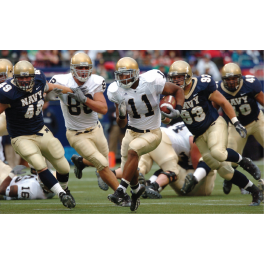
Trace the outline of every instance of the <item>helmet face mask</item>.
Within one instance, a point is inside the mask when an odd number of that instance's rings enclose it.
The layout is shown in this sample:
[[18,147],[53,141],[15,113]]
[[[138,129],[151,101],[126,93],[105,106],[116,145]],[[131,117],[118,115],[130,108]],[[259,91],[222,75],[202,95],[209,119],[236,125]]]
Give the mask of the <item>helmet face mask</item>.
[[13,66],[11,62],[9,60],[5,59],[0,59],[0,83],[2,83],[7,79],[11,77],[12,77]]
[[71,60],[70,66],[71,72],[74,78],[81,82],[85,82],[88,80],[92,73],[93,67],[92,62],[89,56],[86,54],[82,52],[81,52],[74,55]]
[[131,88],[134,83],[138,80],[140,71],[139,70],[137,62],[133,59],[129,57],[124,57],[117,62],[116,67],[115,75],[115,79],[119,87],[121,87],[125,89],[127,89]]
[[35,70],[33,66],[30,62],[26,61],[20,61],[14,66],[13,71],[14,82],[17,87],[22,90],[26,92],[31,92],[35,83]]
[[192,78],[193,74],[192,73],[191,66],[187,63],[184,61],[175,61],[170,67],[168,74],[168,78],[167,76],[168,81],[177,85],[181,88],[183,89],[187,86],[192,82]]
[[125,69],[123,70],[119,69],[121,70],[115,71],[115,80],[117,81],[118,85],[119,86],[126,89],[131,88],[132,85],[138,80],[139,72],[140,71],[134,70],[129,70]]
[[240,67],[237,64],[233,63],[228,63],[223,67],[221,75],[223,83],[223,85],[228,91],[233,92],[237,90],[240,86],[241,81],[242,79],[242,75]]

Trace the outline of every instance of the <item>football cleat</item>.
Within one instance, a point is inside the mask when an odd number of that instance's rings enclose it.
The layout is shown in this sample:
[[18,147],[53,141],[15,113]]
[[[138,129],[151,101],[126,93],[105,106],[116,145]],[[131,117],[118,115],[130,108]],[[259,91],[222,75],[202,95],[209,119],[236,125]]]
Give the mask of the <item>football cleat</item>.
[[140,204],[140,197],[145,191],[145,187],[144,185],[140,185],[140,189],[139,190],[136,194],[132,192],[131,200],[131,204],[130,209],[132,211],[136,211],[138,207]]
[[232,188],[232,182],[230,181],[224,180],[223,185],[223,191],[225,194],[229,194]]
[[67,195],[71,196],[72,199],[74,204],[74,208],[76,205],[76,203],[74,198],[71,194],[69,188],[68,190],[68,186],[66,189],[63,190],[65,191]]
[[139,175],[138,180],[140,184],[146,185],[146,181],[144,175],[141,173],[139,173]]
[[109,194],[108,196],[108,200],[109,200],[117,205],[118,205],[123,202],[123,200],[125,196],[125,194],[122,188],[120,187],[118,188],[117,188],[115,192],[113,193],[115,194]]
[[181,190],[184,194],[186,194],[190,192],[194,189],[195,186],[198,182],[192,173],[188,173],[185,178],[185,180],[183,186]]
[[261,173],[259,168],[253,163],[251,159],[243,157],[243,158],[239,163],[240,166],[254,177],[254,179],[259,180],[261,177]]
[[100,188],[101,189],[105,191],[106,191],[110,188],[109,187],[102,179],[99,174],[97,170],[96,169],[96,173],[95,171],[97,177],[98,183],[98,185]]
[[252,196],[252,200],[251,204],[248,205],[253,206],[259,206],[261,201],[261,192],[259,188],[253,184],[251,187],[246,188],[246,190],[250,192]]
[[82,157],[80,156],[79,156],[75,154],[71,157],[71,159],[74,164],[74,173],[76,177],[76,178],[81,179],[82,177],[82,170],[87,166],[85,166],[80,158]]
[[157,182],[154,182],[152,183],[148,186],[146,186],[145,194],[146,194],[148,198],[153,199],[161,199],[162,197],[158,190],[159,190],[159,186]]
[[59,193],[59,196],[60,200],[64,206],[70,209],[75,207],[76,204],[72,196],[73,195],[69,195],[63,192]]
[[130,207],[131,205],[131,200],[130,196],[126,193],[125,192],[123,200],[119,205],[119,206],[126,207]]
[[263,203],[264,201],[264,179],[261,179],[257,182],[259,182],[258,187],[260,190],[260,198]]

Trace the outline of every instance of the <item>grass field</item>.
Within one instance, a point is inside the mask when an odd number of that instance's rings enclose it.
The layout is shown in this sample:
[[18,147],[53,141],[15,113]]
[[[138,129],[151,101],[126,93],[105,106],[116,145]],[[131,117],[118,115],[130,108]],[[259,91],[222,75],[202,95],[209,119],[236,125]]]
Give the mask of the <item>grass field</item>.
[[[0,201],[0,213],[3,214],[135,214],[127,207],[122,207],[116,206],[107,199],[107,195],[114,192],[112,190],[102,191],[98,186],[94,168],[85,168],[82,180],[75,178],[72,166],[70,174],[69,187],[75,199],[77,204],[75,208],[71,210],[64,207],[57,197],[46,200],[26,200]],[[251,195],[241,195],[239,190],[234,184],[230,195],[225,195],[222,190],[222,185],[223,179],[218,175],[216,179],[215,186],[211,196],[203,197],[178,197],[175,193],[169,186],[162,192],[163,199],[141,199],[141,204],[136,213],[139,214],[264,214],[264,203],[262,202],[260,206],[248,206],[252,199]],[[262,175],[264,175],[264,169],[263,162],[258,162]],[[246,174],[256,185],[257,183],[251,175]],[[149,175],[157,169],[157,165],[154,165]],[[127,191],[130,195],[130,190]]]

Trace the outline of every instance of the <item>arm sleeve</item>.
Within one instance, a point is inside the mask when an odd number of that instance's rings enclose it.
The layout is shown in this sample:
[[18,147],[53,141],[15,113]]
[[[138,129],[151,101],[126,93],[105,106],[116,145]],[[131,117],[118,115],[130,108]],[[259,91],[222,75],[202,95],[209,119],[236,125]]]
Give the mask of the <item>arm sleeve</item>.
[[106,89],[106,84],[104,78],[102,81],[97,87],[94,91],[94,93],[96,93],[100,92],[104,93],[104,92]]
[[254,95],[256,95],[262,91],[263,91],[260,81],[256,78],[254,82],[253,83],[252,87]]
[[166,81],[166,78],[164,74],[158,70],[157,73],[156,80],[155,78],[154,85],[155,89],[157,93],[158,94],[162,94]]
[[0,103],[3,104],[10,104],[10,102],[9,98],[8,98],[3,94],[3,90],[1,88],[0,93]]
[[207,97],[209,98],[211,94],[212,93],[217,90],[217,86],[216,82],[212,79],[211,80],[207,87],[207,92],[208,96]]

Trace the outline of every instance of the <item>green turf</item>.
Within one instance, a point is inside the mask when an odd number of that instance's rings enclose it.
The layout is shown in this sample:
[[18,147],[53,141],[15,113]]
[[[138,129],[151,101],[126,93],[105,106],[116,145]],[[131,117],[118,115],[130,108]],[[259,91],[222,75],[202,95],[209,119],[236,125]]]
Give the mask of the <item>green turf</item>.
[[[3,214],[88,214],[135,214],[127,207],[119,207],[108,201],[107,195],[114,192],[111,190],[103,191],[98,187],[94,169],[90,168],[85,168],[82,180],[75,178],[72,167],[71,169],[69,184],[69,188],[75,199],[77,204],[75,208],[71,210],[64,207],[57,197],[49,200],[26,200],[0,201],[0,213]],[[169,186],[162,192],[163,199],[141,199],[141,204],[136,214],[264,214],[264,202],[259,206],[248,206],[252,199],[250,195],[241,195],[239,189],[234,185],[229,195],[225,195],[222,190],[222,185],[223,179],[217,175],[214,189],[211,196],[203,197],[178,197],[175,193]],[[258,164],[263,174],[264,167],[260,161]],[[256,185],[258,183],[253,177],[246,174]],[[157,165],[154,165],[149,175],[157,169]],[[130,190],[127,191],[130,195]]]

